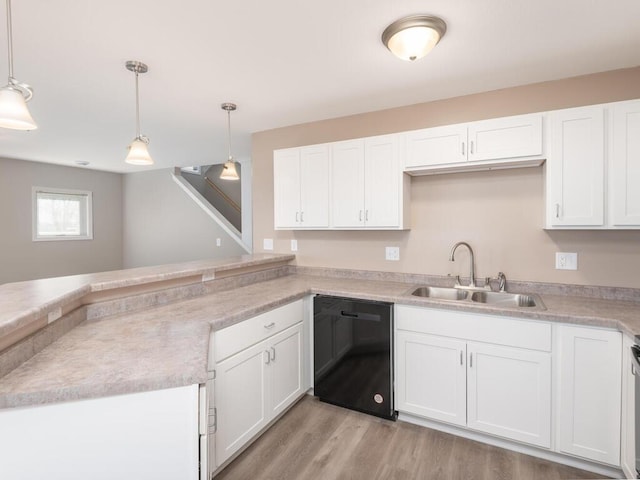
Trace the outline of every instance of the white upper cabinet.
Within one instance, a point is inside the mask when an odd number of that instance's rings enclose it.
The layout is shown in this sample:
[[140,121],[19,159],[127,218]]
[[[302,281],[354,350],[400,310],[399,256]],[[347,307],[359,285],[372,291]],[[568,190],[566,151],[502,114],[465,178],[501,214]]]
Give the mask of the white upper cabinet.
[[531,114],[486,120],[472,123],[468,128],[468,161],[476,161],[535,156],[541,156],[543,152],[542,114]]
[[331,152],[331,227],[338,229],[400,229],[404,227],[405,211],[405,178],[399,162],[398,143],[398,135],[385,135],[330,144]]
[[274,151],[274,218],[275,228],[290,229],[310,229],[327,228],[329,224],[329,157],[327,144],[295,148]]
[[494,166],[511,167],[540,165],[542,161],[543,147],[542,114],[530,114],[480,121],[471,123],[437,127],[402,133],[404,167],[409,174],[416,175],[469,170],[488,169]]
[[405,168],[429,166],[463,162],[467,160],[466,150],[467,134],[467,124],[437,127],[407,132],[402,136],[405,143],[404,164]]
[[546,215],[548,227],[563,226],[604,226],[604,169],[605,161],[604,138],[604,106],[595,106],[570,109],[552,112],[549,116],[550,130],[550,141],[546,167],[547,195]]
[[331,183],[332,189],[331,202],[332,220],[333,226],[338,228],[359,227],[364,226],[365,167],[364,144],[364,139],[359,139],[341,142],[331,143]]
[[610,166],[611,206],[612,226],[640,226],[640,100],[614,104],[612,111],[612,133]]

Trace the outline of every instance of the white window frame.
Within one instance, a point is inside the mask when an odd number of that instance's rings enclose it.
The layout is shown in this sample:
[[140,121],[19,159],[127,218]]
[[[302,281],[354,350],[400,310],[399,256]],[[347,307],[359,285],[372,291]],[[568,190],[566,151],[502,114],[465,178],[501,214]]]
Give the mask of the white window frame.
[[[34,187],[32,189],[32,241],[54,241],[93,240],[93,220],[92,191],[64,189],[45,187]],[[42,193],[68,195],[80,195],[86,197],[86,207],[87,211],[86,226],[86,234],[76,235],[38,235],[38,216],[37,199],[38,193]]]

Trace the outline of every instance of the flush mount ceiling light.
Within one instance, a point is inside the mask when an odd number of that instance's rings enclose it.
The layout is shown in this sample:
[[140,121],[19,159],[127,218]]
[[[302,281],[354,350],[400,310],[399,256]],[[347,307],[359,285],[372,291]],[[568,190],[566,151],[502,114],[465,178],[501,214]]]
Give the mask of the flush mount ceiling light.
[[7,20],[8,56],[9,71],[8,78],[8,84],[0,89],[0,127],[18,130],[30,130],[37,129],[37,126],[30,114],[26,104],[32,97],[33,93],[33,89],[28,85],[17,81],[13,76],[12,28],[11,15],[11,1],[6,0]]
[[220,106],[223,110],[227,111],[228,121],[228,161],[224,164],[222,172],[220,176],[221,179],[230,180],[238,180],[239,176],[236,169],[235,162],[232,156],[231,151],[231,130],[230,117],[231,111],[235,111],[237,108],[236,104],[230,103],[224,103]]
[[382,42],[390,51],[403,60],[414,61],[427,55],[440,40],[444,35],[446,31],[446,23],[441,19],[437,17],[424,15],[415,15],[402,18],[389,25],[384,31],[382,35]]
[[148,137],[140,134],[139,105],[139,93],[138,80],[139,74],[148,72],[148,66],[142,62],[134,61],[127,61],[125,65],[128,70],[135,73],[136,107],[136,136],[128,147],[128,153],[125,162],[134,165],[140,165],[144,166],[153,165],[154,162],[149,153],[147,146],[150,143]]

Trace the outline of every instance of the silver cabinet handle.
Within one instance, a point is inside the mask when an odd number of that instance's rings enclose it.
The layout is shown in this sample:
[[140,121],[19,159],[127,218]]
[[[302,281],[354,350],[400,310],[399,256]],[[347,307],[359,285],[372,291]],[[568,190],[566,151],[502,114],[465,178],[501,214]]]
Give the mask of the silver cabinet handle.
[[465,142],[462,142],[461,145],[461,155],[464,156],[465,154]]
[[303,223],[304,221],[304,213],[302,210],[300,213],[300,222]]
[[560,217],[560,205],[561,204],[557,203],[555,205],[555,215],[556,219],[559,219]]
[[474,152],[474,143],[472,140],[470,143],[470,153],[473,154]]
[[460,365],[463,365],[463,352],[461,349],[460,354]]
[[271,349],[271,355],[272,353],[271,360],[271,361],[275,361],[276,357],[276,351],[274,347],[273,346],[269,349]]
[[265,351],[262,353],[266,353],[266,355],[265,364],[269,365],[271,362],[270,354],[269,351]]
[[470,368],[474,367],[473,366],[473,355],[474,354],[470,353]]
[[359,221],[361,222],[363,220],[362,215],[363,215],[363,211],[361,209],[359,212]]
[[295,222],[298,223],[299,223],[299,212],[296,212]]
[[270,324],[264,325],[265,330],[266,329],[270,329],[274,327],[275,326],[275,322],[271,322]]
[[365,220],[367,223],[369,219],[368,210],[369,209],[365,210]]

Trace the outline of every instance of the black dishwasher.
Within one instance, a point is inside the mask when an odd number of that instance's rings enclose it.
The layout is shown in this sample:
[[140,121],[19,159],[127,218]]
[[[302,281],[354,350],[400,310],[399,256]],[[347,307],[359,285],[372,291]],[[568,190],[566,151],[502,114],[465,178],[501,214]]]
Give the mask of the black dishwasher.
[[317,295],[314,299],[314,394],[322,401],[381,417],[395,420],[393,390],[393,303],[370,301],[323,295]]

